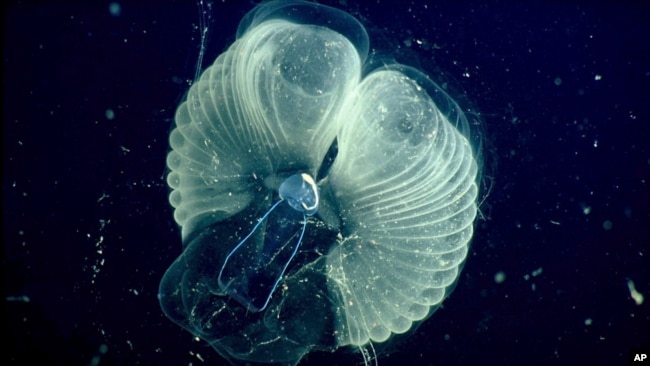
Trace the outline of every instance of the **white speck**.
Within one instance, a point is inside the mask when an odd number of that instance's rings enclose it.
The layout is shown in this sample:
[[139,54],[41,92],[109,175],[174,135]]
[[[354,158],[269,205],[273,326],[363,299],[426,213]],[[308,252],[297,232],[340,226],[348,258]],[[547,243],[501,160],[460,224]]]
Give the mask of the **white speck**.
[[603,223],[603,229],[607,231],[611,230],[613,226],[613,223],[609,220],[605,220]]
[[632,280],[628,280],[627,284],[629,289],[630,295],[637,305],[641,305],[644,301],[644,295],[636,290],[634,282]]
[[6,301],[11,302],[23,302],[28,303],[30,302],[30,298],[28,296],[24,295],[20,296],[8,296],[6,297]]
[[498,284],[500,284],[504,282],[506,278],[506,276],[505,272],[501,271],[498,271],[494,276],[494,281]]
[[122,9],[120,4],[116,2],[113,2],[109,4],[109,13],[113,16],[117,17],[121,15]]

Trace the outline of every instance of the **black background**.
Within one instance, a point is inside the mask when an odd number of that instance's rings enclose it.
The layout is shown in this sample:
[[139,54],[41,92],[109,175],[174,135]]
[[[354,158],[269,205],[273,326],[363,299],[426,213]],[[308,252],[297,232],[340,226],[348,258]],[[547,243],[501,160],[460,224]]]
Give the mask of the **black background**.
[[[631,348],[650,347],[650,188],[650,6],[640,2],[448,2],[392,1],[326,1],[357,16],[371,32],[371,44],[390,57],[426,70],[434,79],[449,83],[453,96],[471,101],[484,120],[486,174],[492,188],[482,208],[470,254],[456,290],[442,308],[390,354],[380,356],[379,365],[572,364],[624,364]],[[199,10],[194,2],[123,2],[120,17],[109,14],[109,2],[64,1],[60,2],[25,2],[5,6],[3,30],[3,127],[2,216],[4,308],[3,330],[10,340],[2,346],[2,364],[27,364],[43,357],[53,364],[201,364],[222,365],[220,355],[165,318],[156,299],[160,278],[181,250],[180,235],[167,200],[165,161],[174,112],[195,74],[200,40]],[[204,7],[211,14],[204,67],[234,40],[237,23],[255,3],[225,0]],[[307,357],[303,364],[361,364],[361,355],[343,352]],[[646,302],[637,306],[630,296],[628,279],[646,296]],[[500,271],[507,276],[502,284],[493,279]]]

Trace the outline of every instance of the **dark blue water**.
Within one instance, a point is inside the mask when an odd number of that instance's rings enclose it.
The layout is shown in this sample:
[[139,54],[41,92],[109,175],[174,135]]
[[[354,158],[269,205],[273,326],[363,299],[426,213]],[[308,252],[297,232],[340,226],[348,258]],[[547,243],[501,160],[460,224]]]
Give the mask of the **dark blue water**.
[[[410,337],[394,346],[392,354],[380,356],[379,365],[572,364],[626,364],[630,349],[650,346],[650,135],[650,6],[639,1],[602,3],[570,2],[402,2],[325,2],[355,14],[371,31],[372,45],[398,61],[417,66],[448,86],[452,96],[472,103],[484,122],[486,175],[492,187],[483,205],[468,259],[454,293],[437,312]],[[10,339],[3,348],[3,363],[20,365],[47,358],[49,364],[88,365],[99,359],[100,365],[221,364],[225,361],[204,343],[197,340],[163,316],[156,297],[161,276],[181,251],[180,232],[173,219],[165,179],[165,159],[174,112],[195,74],[200,44],[196,4],[164,1],[138,5],[122,3],[120,16],[110,14],[108,2],[63,1],[55,5],[33,2],[6,6],[3,38],[3,179],[2,214],[4,309],[3,333]],[[209,63],[233,41],[238,21],[255,4],[229,1],[213,4],[205,63]],[[341,353],[309,356],[303,364],[360,364],[361,355]],[[631,298],[630,280],[647,299],[640,306]],[[505,282],[494,281],[496,274],[505,274]]]

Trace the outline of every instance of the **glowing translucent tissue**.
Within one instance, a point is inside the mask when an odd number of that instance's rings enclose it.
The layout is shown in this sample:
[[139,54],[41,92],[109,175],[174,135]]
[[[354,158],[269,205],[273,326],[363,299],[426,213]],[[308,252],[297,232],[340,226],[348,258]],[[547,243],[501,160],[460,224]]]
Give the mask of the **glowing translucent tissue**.
[[[307,174],[294,174],[288,178],[280,185],[279,192],[281,200],[274,204],[264,215],[253,228],[251,232],[227,255],[218,278],[220,287],[227,293],[252,311],[261,311],[266,307],[272,294],[298,249],[303,237],[307,223],[307,216],[311,216],[317,212],[319,202],[318,189],[312,177]],[[264,234],[263,245],[260,249],[253,237],[257,229]]]
[[466,116],[453,99],[419,70],[399,64],[385,64],[373,70],[365,63],[370,43],[364,27],[349,14],[313,2],[264,2],[244,17],[239,27],[236,41],[202,73],[178,108],[170,138],[171,152],[167,155],[169,199],[182,234],[183,250],[161,279],[159,297],[164,314],[234,363],[259,362],[294,364],[311,351],[332,351],[340,347],[379,347],[394,336],[405,333],[434,313],[453,288],[468,252],[477,210],[480,151],[470,143]]

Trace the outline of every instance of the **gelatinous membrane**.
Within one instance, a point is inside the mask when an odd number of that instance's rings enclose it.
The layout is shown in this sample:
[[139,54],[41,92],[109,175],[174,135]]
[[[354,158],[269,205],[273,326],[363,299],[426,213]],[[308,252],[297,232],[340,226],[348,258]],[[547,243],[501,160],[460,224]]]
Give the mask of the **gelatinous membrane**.
[[[167,160],[174,218],[182,229],[183,252],[165,273],[160,286],[160,301],[165,315],[209,344],[231,362],[297,363],[304,355],[314,350],[330,351],[346,346],[380,345],[430,316],[452,289],[468,251],[477,210],[478,152],[468,141],[466,117],[453,99],[421,72],[403,65],[385,65],[361,76],[369,46],[366,31],[358,21],[346,13],[314,3],[270,2],[260,5],[242,19],[236,41],[203,72],[177,110]],[[290,203],[312,205],[294,195],[312,191],[293,187],[284,196],[279,186],[297,172],[316,178],[320,202],[318,212],[306,222],[307,212],[296,211]]]

